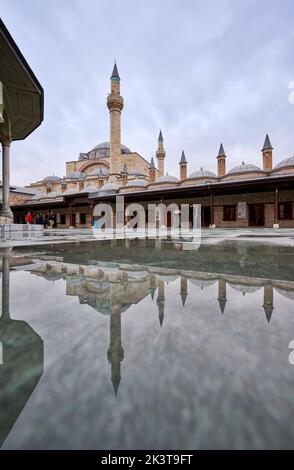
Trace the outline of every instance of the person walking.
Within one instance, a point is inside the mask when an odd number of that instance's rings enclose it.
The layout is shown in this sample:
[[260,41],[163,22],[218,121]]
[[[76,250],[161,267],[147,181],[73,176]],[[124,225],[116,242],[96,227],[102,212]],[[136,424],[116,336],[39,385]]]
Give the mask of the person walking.
[[33,218],[29,210],[25,217],[25,223],[28,224],[32,224],[33,220]]
[[49,228],[52,229],[54,225],[55,221],[54,215],[51,211],[50,213],[49,218]]

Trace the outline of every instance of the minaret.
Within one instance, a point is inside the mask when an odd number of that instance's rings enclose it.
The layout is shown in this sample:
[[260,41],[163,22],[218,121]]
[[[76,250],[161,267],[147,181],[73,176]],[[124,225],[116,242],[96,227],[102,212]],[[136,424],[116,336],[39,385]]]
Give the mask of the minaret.
[[264,304],[263,306],[268,323],[270,323],[271,318],[273,313],[274,308],[273,303],[273,287],[271,286],[264,286]]
[[155,179],[156,171],[153,157],[152,156],[151,161],[149,167],[149,179],[150,183],[156,182],[155,181]]
[[164,161],[166,153],[165,152],[163,142],[163,138],[161,130],[160,131],[158,141],[158,149],[156,153],[156,155],[158,163],[159,177],[160,177],[164,176]]
[[217,173],[218,177],[222,177],[225,176],[226,172],[226,155],[224,149],[223,144],[221,144],[217,158]]
[[125,163],[123,167],[123,169],[121,173],[122,178],[122,182],[123,186],[126,186],[128,182],[128,171],[126,163]]
[[121,313],[111,313],[110,318],[110,345],[107,354],[108,360],[111,365],[111,380],[113,384],[115,395],[117,395],[118,390],[121,378],[121,373],[120,375],[121,367],[121,363],[124,357],[124,351],[122,347],[121,340]]
[[162,326],[164,318],[164,313],[165,293],[165,287],[164,280],[160,280],[159,278],[158,285],[158,293],[157,302],[159,318],[160,326]]
[[149,280],[150,284],[149,285],[149,290],[151,295],[152,301],[154,298],[155,292],[157,287],[156,284],[156,276],[154,274],[150,274]]
[[180,167],[180,180],[182,181],[186,179],[187,179],[187,162],[184,151],[182,151],[182,153],[181,158],[179,163]]
[[187,278],[181,275],[180,286],[180,294],[182,302],[183,308],[185,305],[188,294],[187,289]]
[[263,157],[263,170],[266,171],[271,171],[272,169],[272,154],[273,148],[270,141],[268,134],[267,133],[262,151]]
[[222,315],[224,312],[227,301],[226,292],[226,281],[223,279],[219,279],[218,282],[218,300]]
[[121,154],[121,112],[123,108],[124,104],[122,96],[120,94],[120,79],[117,68],[116,63],[115,63],[111,78],[111,91],[107,98],[107,104],[110,114],[110,176],[109,180],[116,182],[117,178],[120,174],[122,169]]

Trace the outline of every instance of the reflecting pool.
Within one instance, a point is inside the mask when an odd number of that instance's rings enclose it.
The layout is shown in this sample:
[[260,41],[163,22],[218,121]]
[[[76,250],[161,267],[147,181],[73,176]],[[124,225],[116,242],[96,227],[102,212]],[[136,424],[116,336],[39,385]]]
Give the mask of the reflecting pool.
[[294,248],[234,242],[203,246],[197,251],[182,250],[181,244],[156,240],[122,240],[62,244],[1,250],[2,308],[0,320],[0,448],[7,449],[236,449],[289,448],[294,447],[294,335]]

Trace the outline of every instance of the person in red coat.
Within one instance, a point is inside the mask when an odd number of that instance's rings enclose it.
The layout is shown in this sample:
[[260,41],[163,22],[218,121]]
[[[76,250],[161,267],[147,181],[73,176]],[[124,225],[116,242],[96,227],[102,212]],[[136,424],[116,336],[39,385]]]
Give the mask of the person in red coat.
[[25,216],[25,220],[26,224],[32,224],[33,220],[33,218],[30,212],[28,211],[27,215]]

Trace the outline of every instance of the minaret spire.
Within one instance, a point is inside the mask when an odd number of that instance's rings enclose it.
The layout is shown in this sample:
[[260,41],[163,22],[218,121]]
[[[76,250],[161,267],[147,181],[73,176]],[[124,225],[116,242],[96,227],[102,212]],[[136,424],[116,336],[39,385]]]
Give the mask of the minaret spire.
[[164,161],[166,153],[164,149],[164,148],[162,132],[160,129],[158,140],[158,148],[156,154],[157,159],[158,163],[159,177],[165,176],[164,175]]
[[111,78],[111,91],[107,99],[107,105],[109,110],[110,116],[110,181],[116,182],[118,176],[120,175],[122,166],[121,157],[121,112],[123,108],[124,104],[122,96],[120,94],[120,79],[116,63],[115,62]]

